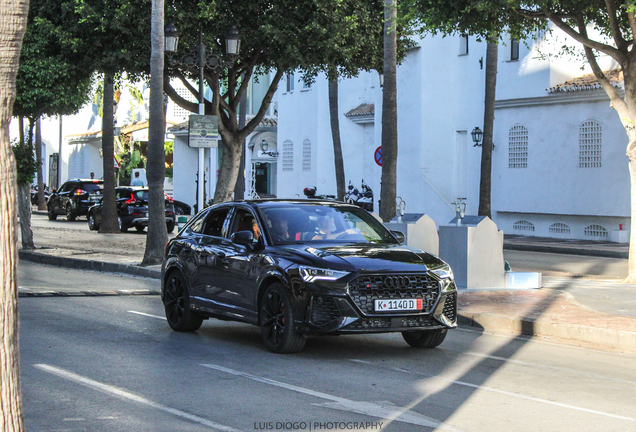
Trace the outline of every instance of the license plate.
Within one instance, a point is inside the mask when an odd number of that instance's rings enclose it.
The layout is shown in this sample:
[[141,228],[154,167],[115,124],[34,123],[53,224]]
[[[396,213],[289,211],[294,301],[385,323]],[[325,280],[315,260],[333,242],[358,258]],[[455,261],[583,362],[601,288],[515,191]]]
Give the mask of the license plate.
[[410,299],[390,300],[375,300],[375,304],[374,304],[376,312],[395,311],[413,311],[422,310],[422,299]]

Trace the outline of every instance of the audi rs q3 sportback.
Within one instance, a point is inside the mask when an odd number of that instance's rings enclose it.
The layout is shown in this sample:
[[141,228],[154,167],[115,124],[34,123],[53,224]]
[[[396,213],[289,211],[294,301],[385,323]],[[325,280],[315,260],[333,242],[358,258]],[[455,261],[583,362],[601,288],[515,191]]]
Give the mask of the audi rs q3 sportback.
[[432,348],[442,343],[448,330],[457,327],[457,291],[451,269],[444,261],[426,252],[400,244],[401,233],[390,231],[369,213],[357,206],[331,201],[301,200],[256,200],[221,204],[201,210],[166,246],[162,270],[162,297],[168,323],[173,330],[184,332],[196,331],[206,318],[239,321],[259,326],[265,346],[276,354],[302,351],[308,336],[400,332],[409,345],[419,348]]

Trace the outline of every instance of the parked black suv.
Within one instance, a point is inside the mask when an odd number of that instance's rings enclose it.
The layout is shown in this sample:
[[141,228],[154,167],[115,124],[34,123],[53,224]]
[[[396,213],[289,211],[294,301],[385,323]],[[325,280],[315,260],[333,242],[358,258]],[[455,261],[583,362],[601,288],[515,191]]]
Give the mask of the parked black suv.
[[[116,187],[116,195],[119,227],[122,232],[127,232],[129,228],[134,227],[139,232],[143,231],[148,224],[148,188],[138,187]],[[92,206],[88,211],[87,216],[89,228],[92,230],[98,230],[101,223],[102,203],[100,198],[100,202]],[[175,213],[172,199],[166,195],[165,204],[165,218],[168,233],[172,233],[175,226]]]
[[401,332],[406,342],[413,347],[432,348],[442,343],[448,330],[457,326],[457,291],[451,269],[444,261],[426,252],[402,245],[396,237],[404,238],[402,233],[392,233],[361,207],[330,201],[302,200],[255,200],[222,204],[207,208],[195,216],[166,246],[162,272],[162,298],[168,323],[175,331],[196,331],[207,317],[240,321],[260,326],[263,341],[269,350],[280,354],[303,350],[307,336],[367,333]]
[[87,179],[71,179],[66,182],[57,190],[53,190],[47,201],[48,215],[49,220],[56,220],[58,215],[66,215],[67,221],[73,221],[79,216],[87,215],[87,210],[102,198],[103,180]]

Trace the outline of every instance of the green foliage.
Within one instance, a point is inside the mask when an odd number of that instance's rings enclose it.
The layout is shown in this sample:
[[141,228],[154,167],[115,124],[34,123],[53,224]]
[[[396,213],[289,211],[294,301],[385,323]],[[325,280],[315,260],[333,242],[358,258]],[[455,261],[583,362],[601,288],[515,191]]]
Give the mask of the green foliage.
[[17,174],[17,180],[18,184],[31,184],[37,172],[37,163],[34,151],[33,146],[27,142],[21,142],[17,139],[13,139],[11,145],[16,160]]
[[[124,143],[124,152],[117,154],[117,160],[119,161],[120,167],[119,173],[120,185],[125,186],[130,185],[130,179],[133,168],[144,168],[146,165],[146,161],[139,150],[139,146],[137,142]],[[132,145],[132,151],[130,150]]]
[[174,148],[174,142],[172,141],[166,141],[164,146],[165,152],[166,155],[173,154]]

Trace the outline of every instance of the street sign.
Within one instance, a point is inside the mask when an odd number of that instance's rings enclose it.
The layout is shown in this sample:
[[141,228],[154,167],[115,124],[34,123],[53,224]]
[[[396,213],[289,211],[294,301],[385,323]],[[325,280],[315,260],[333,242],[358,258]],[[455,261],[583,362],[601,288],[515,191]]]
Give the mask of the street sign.
[[218,117],[210,115],[190,115],[189,120],[189,128],[188,143],[189,147],[193,147],[216,148],[218,144]]
[[382,147],[380,146],[375,150],[374,157],[375,161],[377,165],[382,166]]

